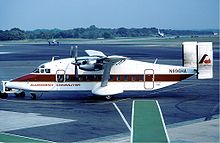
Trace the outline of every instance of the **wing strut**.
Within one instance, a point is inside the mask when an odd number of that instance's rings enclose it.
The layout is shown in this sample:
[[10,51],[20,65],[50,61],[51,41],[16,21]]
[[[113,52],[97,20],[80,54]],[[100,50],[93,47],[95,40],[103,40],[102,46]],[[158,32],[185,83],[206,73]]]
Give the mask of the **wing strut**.
[[111,69],[114,64],[110,62],[106,63],[104,66],[104,70],[102,79],[101,83],[101,87],[104,87],[108,85],[108,81],[110,78],[110,73]]

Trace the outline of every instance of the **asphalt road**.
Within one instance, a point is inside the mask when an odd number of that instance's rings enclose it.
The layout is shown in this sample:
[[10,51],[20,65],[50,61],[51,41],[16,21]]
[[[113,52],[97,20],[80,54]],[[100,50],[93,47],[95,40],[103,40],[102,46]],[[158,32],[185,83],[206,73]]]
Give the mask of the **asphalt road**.
[[[158,100],[159,103],[164,116],[165,122],[168,125],[175,123],[196,119],[204,117],[211,118],[211,115],[219,114],[219,44],[214,50],[214,78],[210,80],[198,80],[194,77],[193,77],[178,84],[158,91],[150,92],[126,92],[117,96],[113,101],[104,101],[98,98],[94,98],[90,92],[58,93],[45,93],[34,102],[28,95],[23,99],[18,99],[13,96],[15,95],[10,95],[7,100],[0,100],[0,111],[10,111],[24,113],[36,113],[46,117],[50,117],[74,120],[74,122],[68,122],[43,126],[31,127],[23,129],[9,130],[4,132],[58,142],[73,142],[80,141],[114,135],[128,133],[129,131],[116,110],[113,105],[112,102],[116,103],[130,124],[131,116],[131,111],[132,101],[145,99],[154,100]],[[43,62],[50,60],[52,56],[57,55],[61,57],[68,57],[70,45],[62,45],[58,47],[50,47],[46,45],[8,45],[0,47],[0,63],[1,67],[0,72],[0,80],[8,80],[32,71],[37,66]],[[181,48],[159,47],[155,46],[151,47],[132,46],[122,45],[79,45],[79,54],[83,55],[85,49],[93,49],[100,50],[108,55],[115,54],[125,56],[144,61],[154,61],[155,58],[159,58],[158,63],[164,63],[168,64],[181,65]],[[24,117],[24,122],[28,122]]]

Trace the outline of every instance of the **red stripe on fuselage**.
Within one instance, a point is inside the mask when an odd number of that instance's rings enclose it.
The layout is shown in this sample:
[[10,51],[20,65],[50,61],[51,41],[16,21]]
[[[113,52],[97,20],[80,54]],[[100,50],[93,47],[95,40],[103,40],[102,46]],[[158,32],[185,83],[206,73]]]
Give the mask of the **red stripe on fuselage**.
[[27,81],[34,82],[41,82],[39,81],[44,82],[52,82],[56,81],[56,76],[54,75],[50,75],[36,74],[29,74],[24,76],[23,76],[16,79],[12,80],[13,83],[13,81],[20,82],[29,82]]
[[[108,81],[123,82],[133,82],[131,81],[139,82],[148,81],[152,81],[152,79],[155,81],[163,82],[164,81],[179,81],[183,80],[192,76],[194,74],[155,74],[154,76],[152,75],[111,75],[111,79]],[[12,80],[12,82],[56,82],[56,75],[44,74],[29,74],[16,79]],[[74,75],[67,75],[66,78],[65,82],[88,82],[97,81],[101,81],[102,75],[81,75],[77,76],[80,78],[76,79]]]

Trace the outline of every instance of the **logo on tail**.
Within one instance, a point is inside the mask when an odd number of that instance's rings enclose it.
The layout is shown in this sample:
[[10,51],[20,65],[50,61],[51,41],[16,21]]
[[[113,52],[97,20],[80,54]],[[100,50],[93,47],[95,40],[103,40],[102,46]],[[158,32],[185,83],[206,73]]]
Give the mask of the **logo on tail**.
[[204,54],[200,61],[199,60],[199,64],[211,64],[211,60],[207,54]]

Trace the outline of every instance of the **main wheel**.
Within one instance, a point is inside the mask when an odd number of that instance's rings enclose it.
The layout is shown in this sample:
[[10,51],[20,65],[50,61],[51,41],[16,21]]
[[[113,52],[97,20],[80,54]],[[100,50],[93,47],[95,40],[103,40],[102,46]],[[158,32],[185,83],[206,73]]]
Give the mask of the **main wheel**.
[[25,96],[25,92],[20,92],[22,93],[15,93],[15,96],[19,98],[21,97],[22,98],[26,97]]
[[37,97],[35,93],[31,93],[31,98],[32,100],[36,100],[36,96]]
[[8,95],[7,93],[0,93],[0,98],[5,99],[9,96]]
[[110,95],[108,95],[106,96],[105,97],[106,100],[111,100],[112,98],[112,96]]

